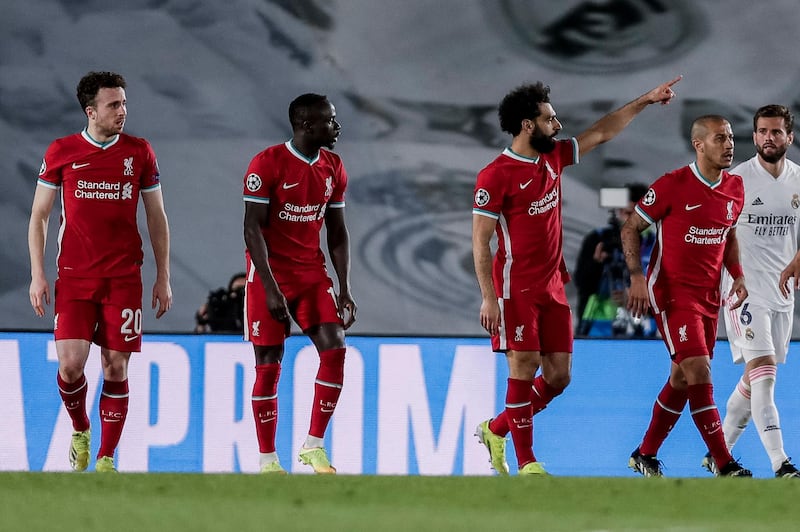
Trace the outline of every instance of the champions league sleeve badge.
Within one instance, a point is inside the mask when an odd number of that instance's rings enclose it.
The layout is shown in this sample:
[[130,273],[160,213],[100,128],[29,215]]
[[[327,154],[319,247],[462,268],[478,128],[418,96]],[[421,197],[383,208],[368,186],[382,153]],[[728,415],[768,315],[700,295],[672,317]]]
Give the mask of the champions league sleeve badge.
[[255,174],[256,173],[252,173],[247,176],[246,181],[246,186],[249,191],[254,192],[258,191],[262,185],[262,181],[259,175]]

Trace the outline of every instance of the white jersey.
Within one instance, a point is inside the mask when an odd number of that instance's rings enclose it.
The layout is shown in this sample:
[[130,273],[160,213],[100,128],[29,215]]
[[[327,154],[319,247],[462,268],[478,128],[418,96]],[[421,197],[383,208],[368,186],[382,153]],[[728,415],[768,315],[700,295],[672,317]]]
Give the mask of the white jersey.
[[[800,215],[800,166],[786,159],[783,172],[776,179],[762,167],[757,155],[732,169],[729,173],[741,175],[745,191],[744,206],[738,221],[736,232],[739,245],[741,262],[745,275],[749,301],[777,311],[785,311],[793,308],[794,295],[792,290],[788,299],[781,294],[778,285],[780,273],[789,263],[796,253]],[[722,280],[723,298],[729,292],[733,279],[724,271]]]

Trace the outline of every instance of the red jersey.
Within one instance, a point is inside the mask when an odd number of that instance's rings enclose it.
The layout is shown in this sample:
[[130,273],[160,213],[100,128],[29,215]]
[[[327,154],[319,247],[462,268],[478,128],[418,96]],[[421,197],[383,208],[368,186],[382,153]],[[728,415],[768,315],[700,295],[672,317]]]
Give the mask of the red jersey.
[[140,192],[160,190],[159,172],[154,152],[147,140],[120,133],[113,140],[103,144],[96,142],[85,131],[55,140],[47,149],[39,174],[38,183],[43,186],[61,190],[62,211],[59,234],[58,275],[62,277],[96,278],[125,276],[139,272],[143,259],[142,242],[137,223],[137,209]]
[[656,224],[657,241],[653,249],[648,270],[648,290],[653,311],[657,314],[674,304],[716,318],[721,302],[719,289],[726,239],[731,228],[735,225],[744,204],[744,189],[741,177],[723,171],[720,180],[712,183],[702,176],[695,163],[659,177],[635,207],[636,211],[647,221]]
[[557,141],[554,151],[531,159],[517,154],[508,148],[478,174],[472,213],[498,220],[496,228],[498,248],[493,261],[493,279],[497,297],[509,299],[511,292],[526,290],[549,291],[552,283],[563,286],[562,276],[565,272],[562,250],[563,238],[562,228],[561,173],[563,168],[579,162],[577,139]]
[[249,164],[244,180],[244,201],[269,204],[270,208],[268,225],[261,230],[267,246],[270,266],[273,270],[289,273],[302,269],[313,269],[324,268],[325,260],[320,247],[320,233],[327,208],[343,208],[345,204],[344,198],[347,181],[347,175],[339,156],[322,148],[314,159],[308,159],[288,142],[270,147],[256,155]]

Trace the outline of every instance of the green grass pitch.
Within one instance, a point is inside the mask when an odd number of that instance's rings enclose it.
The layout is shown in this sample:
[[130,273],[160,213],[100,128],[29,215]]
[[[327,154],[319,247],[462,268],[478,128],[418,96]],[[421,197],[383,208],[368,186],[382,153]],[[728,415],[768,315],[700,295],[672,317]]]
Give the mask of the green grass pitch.
[[238,474],[124,474],[114,475],[51,473],[0,473],[0,530],[5,531],[188,531],[378,531],[586,531],[749,531],[798,529],[800,482],[788,479],[654,479],[634,478],[506,477],[334,476],[293,475],[280,477]]

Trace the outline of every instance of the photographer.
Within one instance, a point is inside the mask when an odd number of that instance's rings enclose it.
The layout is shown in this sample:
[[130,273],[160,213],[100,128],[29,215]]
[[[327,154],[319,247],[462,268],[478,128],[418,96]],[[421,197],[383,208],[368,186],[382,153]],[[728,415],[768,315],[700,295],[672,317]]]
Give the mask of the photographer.
[[[601,189],[601,206],[609,209],[610,216],[608,225],[591,231],[584,239],[579,253],[575,270],[574,280],[578,293],[577,313],[579,320],[575,336],[651,337],[655,330],[649,319],[633,319],[624,307],[625,291],[629,285],[628,271],[623,257],[620,236],[620,228],[631,214],[636,203],[647,191],[646,185],[636,183],[628,185],[622,189]],[[651,230],[642,236],[642,260],[649,260],[649,253],[655,241],[655,235]],[[648,264],[642,264],[646,271]]]
[[222,287],[209,293],[208,300],[198,310],[195,317],[196,322],[195,333],[243,333],[243,317],[244,291],[246,283],[246,273],[236,273],[230,280],[226,289]]

